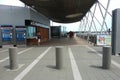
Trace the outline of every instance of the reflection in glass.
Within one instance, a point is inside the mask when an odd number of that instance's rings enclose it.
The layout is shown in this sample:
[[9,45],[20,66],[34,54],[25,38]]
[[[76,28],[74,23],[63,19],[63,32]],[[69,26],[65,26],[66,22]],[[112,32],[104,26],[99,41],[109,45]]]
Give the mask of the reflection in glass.
[[36,28],[32,26],[28,26],[27,29],[27,38],[32,38],[36,36],[35,32],[36,34]]

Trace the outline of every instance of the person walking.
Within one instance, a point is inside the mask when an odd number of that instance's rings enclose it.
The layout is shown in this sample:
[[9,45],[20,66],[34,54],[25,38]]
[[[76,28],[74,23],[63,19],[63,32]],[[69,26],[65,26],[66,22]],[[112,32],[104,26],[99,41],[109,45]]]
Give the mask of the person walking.
[[38,47],[40,45],[41,39],[41,33],[39,32],[37,33],[37,37]]
[[70,31],[69,34],[70,39],[72,39],[74,36],[74,32]]

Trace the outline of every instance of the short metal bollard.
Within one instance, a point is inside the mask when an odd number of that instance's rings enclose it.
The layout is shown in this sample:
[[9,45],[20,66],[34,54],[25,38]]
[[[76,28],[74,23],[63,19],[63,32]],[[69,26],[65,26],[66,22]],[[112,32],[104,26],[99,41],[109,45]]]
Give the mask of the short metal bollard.
[[111,47],[109,46],[104,46],[103,49],[103,54],[102,65],[103,69],[110,69],[111,63]]
[[56,48],[56,69],[62,69],[63,65],[63,47],[61,46],[57,47]]
[[10,65],[10,69],[13,70],[18,68],[17,59],[17,47],[12,47],[10,48],[9,49],[9,55]]

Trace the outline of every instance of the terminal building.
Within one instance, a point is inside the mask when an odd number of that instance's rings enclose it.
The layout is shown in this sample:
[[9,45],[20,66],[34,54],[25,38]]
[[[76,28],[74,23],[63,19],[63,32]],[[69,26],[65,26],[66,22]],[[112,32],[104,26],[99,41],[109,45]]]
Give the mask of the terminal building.
[[31,8],[25,7],[8,6],[4,5],[0,5],[0,19],[1,17],[0,22],[0,47],[2,47],[2,46],[7,44],[8,45],[10,44],[15,46],[18,45],[23,44],[32,45],[37,44],[36,35],[39,30],[41,33],[41,42],[44,42],[48,40],[49,38],[50,40],[50,20],[46,17],[43,15],[39,13],[35,10]]

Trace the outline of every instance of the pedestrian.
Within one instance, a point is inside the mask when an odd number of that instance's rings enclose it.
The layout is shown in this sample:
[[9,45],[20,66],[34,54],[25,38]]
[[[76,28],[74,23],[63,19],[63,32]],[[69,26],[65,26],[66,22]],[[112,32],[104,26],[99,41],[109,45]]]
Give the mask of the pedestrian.
[[72,38],[74,37],[74,32],[70,31],[69,33],[69,37]]
[[38,47],[40,45],[41,39],[41,33],[39,32],[37,32],[37,37]]

